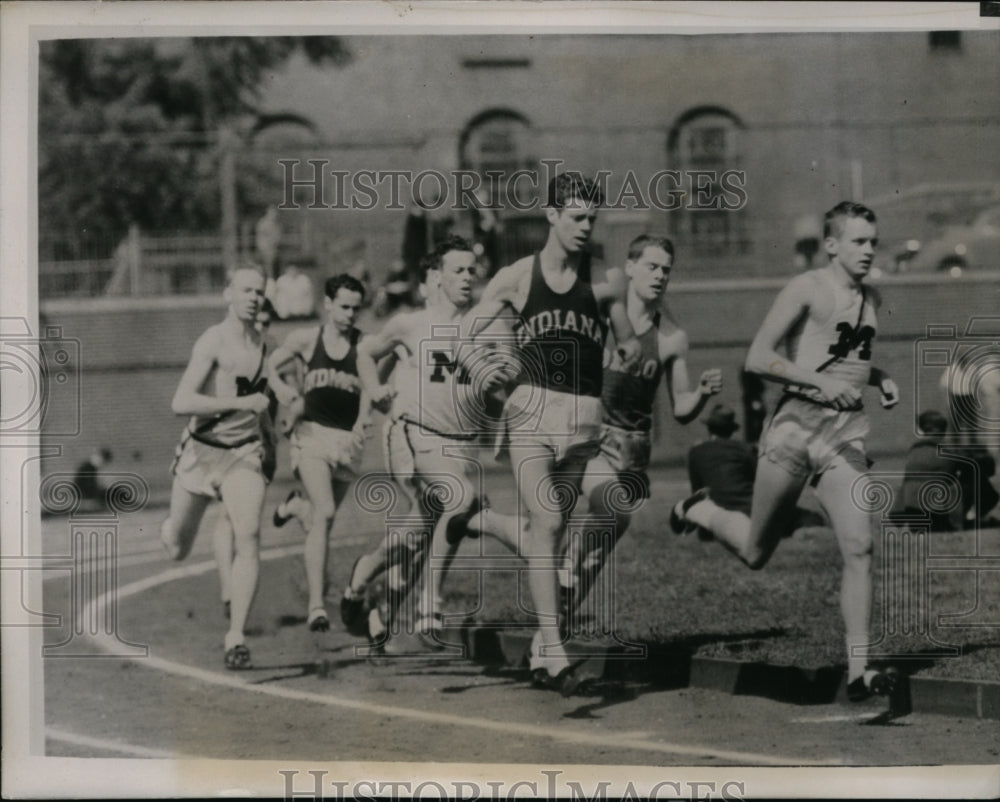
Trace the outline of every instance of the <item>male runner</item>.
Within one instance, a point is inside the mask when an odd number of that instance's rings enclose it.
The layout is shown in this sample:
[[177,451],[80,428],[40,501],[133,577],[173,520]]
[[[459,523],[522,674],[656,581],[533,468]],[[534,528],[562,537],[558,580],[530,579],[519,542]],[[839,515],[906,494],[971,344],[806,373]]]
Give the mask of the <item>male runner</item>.
[[616,348],[605,345],[602,390],[604,435],[599,454],[588,463],[582,486],[591,515],[613,522],[613,539],[597,544],[569,542],[561,603],[564,616],[584,598],[600,571],[607,556],[628,527],[632,513],[649,495],[649,481],[646,471],[650,460],[653,401],[664,376],[675,419],[685,425],[699,416],[708,398],[722,390],[721,370],[708,368],[700,376],[697,388],[691,389],[687,365],[688,343],[686,335],[662,304],[674,263],[674,244],[664,236],[641,235],[630,243],[624,268],[627,278],[626,307],[628,318],[641,346],[639,361],[626,370]]
[[265,339],[256,326],[256,315],[264,299],[264,276],[257,266],[240,266],[231,273],[224,295],[229,304],[226,318],[199,336],[171,404],[175,414],[192,416],[183,434],[172,469],[174,475],[169,515],[160,528],[160,538],[171,559],[180,560],[188,556],[207,505],[214,499],[221,499],[233,528],[235,553],[232,562],[230,627],[224,641],[226,668],[243,669],[250,667],[250,653],[245,644],[244,627],[256,589],[259,570],[259,528],[265,485],[262,469],[263,450],[261,417],[268,410]]
[[626,367],[638,357],[639,345],[628,321],[623,300],[624,288],[610,284],[591,285],[588,247],[601,198],[594,184],[577,173],[563,173],[550,180],[545,212],[550,230],[542,250],[500,270],[488,284],[479,306],[468,316],[473,323],[513,311],[524,370],[504,406],[503,422],[509,442],[522,512],[520,552],[528,560],[528,581],[539,626],[532,643],[530,660],[534,685],[574,694],[581,680],[568,659],[557,623],[559,585],[557,572],[567,517],[575,503],[587,461],[597,454],[601,438],[601,380],[606,328],[602,306],[606,305]]
[[[867,667],[872,584],[873,521],[855,500],[865,497],[859,486],[869,471],[863,442],[870,428],[861,404],[865,385],[879,386],[884,407],[898,403],[898,389],[888,375],[871,365],[878,295],[863,282],[870,270],[877,243],[876,214],[861,204],[843,201],[825,214],[824,243],[829,265],[795,276],[779,294],[750,347],[745,368],[786,386],[762,439],[750,516],[718,507],[703,490],[677,505],[671,517],[676,530],[690,521],[707,529],[754,570],[762,568],[795,521],[797,501],[806,483],[810,481],[833,526],[844,562],[841,599],[848,655],[848,697],[855,701],[891,691],[892,676]],[[787,357],[777,350],[784,343]]]
[[[303,413],[290,435],[292,467],[304,486],[309,502],[300,518],[306,533],[304,558],[308,590],[307,624],[312,631],[329,631],[329,620],[324,604],[324,589],[329,539],[335,516],[359,467],[370,410],[358,376],[358,349],[365,339],[354,323],[364,300],[364,286],[348,273],[328,278],[324,288],[325,325],[293,330],[269,358],[273,389],[283,405],[289,407],[300,405]],[[301,360],[303,367],[302,393],[281,378],[281,373],[293,360]],[[288,519],[278,509],[274,522],[282,526]]]
[[[359,349],[358,368],[361,381],[375,403],[393,402],[384,433],[388,471],[425,523],[446,526],[454,518],[452,529],[462,527],[482,504],[480,467],[474,453],[477,432],[461,414],[461,409],[474,410],[476,393],[467,372],[456,364],[455,345],[460,320],[471,304],[476,271],[472,245],[458,236],[449,236],[422,261],[422,282],[427,288],[426,308],[397,314]],[[388,566],[388,616],[395,616],[414,578],[414,565],[431,545],[422,538],[407,544],[390,543],[388,537],[356,562],[342,604],[342,617],[350,632],[364,633],[363,596],[366,585]],[[394,360],[394,389],[381,382],[375,362],[386,357]],[[439,627],[439,619],[425,607],[426,627]],[[451,547],[457,546],[457,536],[450,537]],[[379,634],[368,629],[370,638]]]
[[[234,538],[232,525],[224,510],[222,514],[218,516],[213,537],[213,549],[220,581],[220,596],[225,617],[228,621],[231,616],[231,579],[234,550]],[[269,399],[269,407],[266,414],[261,415],[262,440],[263,444],[262,472],[267,483],[273,481],[277,460],[278,434],[275,424],[277,414],[278,402],[271,388],[266,388],[265,392]],[[256,328],[263,335],[267,335],[275,310],[266,297],[256,316]],[[265,341],[269,349],[273,344],[269,338]]]

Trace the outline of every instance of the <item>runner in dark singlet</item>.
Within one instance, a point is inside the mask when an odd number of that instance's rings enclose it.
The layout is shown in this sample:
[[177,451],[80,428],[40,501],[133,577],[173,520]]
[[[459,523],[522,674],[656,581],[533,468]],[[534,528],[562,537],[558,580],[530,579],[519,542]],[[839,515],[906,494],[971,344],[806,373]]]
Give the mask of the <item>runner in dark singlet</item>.
[[566,569],[561,577],[564,615],[585,597],[610,551],[627,529],[633,512],[649,494],[649,480],[646,472],[650,459],[653,404],[664,375],[675,419],[685,424],[697,418],[708,399],[722,389],[721,370],[712,368],[701,373],[698,386],[691,390],[687,365],[688,341],[685,333],[663,308],[662,300],[668,286],[674,259],[673,244],[665,237],[642,235],[631,242],[624,269],[628,282],[625,307],[640,344],[640,358],[627,369],[615,347],[605,348],[602,396],[604,434],[599,453],[588,464],[582,487],[592,515],[603,521],[613,521],[613,538],[608,542],[568,544]]
[[[296,513],[307,533],[304,551],[305,566],[309,596],[307,622],[312,631],[329,630],[329,621],[324,602],[328,543],[335,516],[359,467],[369,415],[369,405],[362,393],[357,366],[357,352],[364,335],[353,325],[363,301],[364,286],[350,275],[342,274],[326,280],[324,303],[326,320],[323,326],[294,330],[270,358],[274,389],[280,401],[287,406],[301,406],[302,415],[290,435],[292,466],[304,486],[309,503],[294,505],[294,494],[275,512],[275,523],[281,525]],[[280,372],[295,358],[304,364],[301,398],[298,390],[280,378]]]
[[506,312],[515,314],[523,371],[503,410],[504,438],[499,451],[510,448],[519,497],[527,516],[519,522],[521,554],[529,561],[528,580],[539,624],[530,652],[534,684],[570,694],[578,689],[581,680],[568,660],[557,623],[559,585],[557,575],[567,517],[574,504],[587,461],[596,454],[601,437],[601,361],[606,331],[600,321],[605,303],[627,363],[637,357],[639,347],[625,313],[623,285],[590,285],[588,246],[601,198],[595,185],[575,172],[557,175],[549,184],[546,215],[550,228],[543,250],[499,271],[486,288],[480,305],[469,316],[471,332],[477,320],[490,320]]

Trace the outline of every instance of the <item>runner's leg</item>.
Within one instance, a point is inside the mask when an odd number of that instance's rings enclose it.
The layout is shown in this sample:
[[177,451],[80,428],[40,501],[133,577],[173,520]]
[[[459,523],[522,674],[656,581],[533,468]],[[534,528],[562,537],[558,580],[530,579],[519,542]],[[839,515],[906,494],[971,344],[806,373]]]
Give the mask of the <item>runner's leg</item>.
[[848,662],[848,682],[852,681],[863,674],[867,663],[871,620],[873,526],[872,515],[853,502],[856,481],[865,481],[865,475],[839,455],[822,475],[817,486],[817,495],[829,517],[837,537],[844,563],[840,601],[845,628]]
[[792,473],[784,467],[764,457],[759,460],[754,486],[751,516],[747,517],[741,513],[725,510],[709,501],[698,501],[688,509],[685,517],[710,531],[723,544],[755,571],[765,566],[780,541],[795,525],[797,517],[797,502],[807,479],[805,475]]
[[220,583],[220,599],[224,605],[229,604],[231,597],[231,586],[232,564],[234,551],[232,526],[224,509],[218,517],[213,534],[213,547]]
[[532,668],[545,668],[553,678],[569,665],[558,623],[558,586],[557,561],[560,557],[566,517],[575,499],[561,498],[566,495],[555,471],[554,455],[548,447],[538,444],[518,449],[519,460],[515,475],[519,498],[528,512],[530,527],[521,536],[522,551],[528,562],[528,584],[532,594],[533,611],[539,618],[539,627],[532,645]]
[[189,554],[192,547],[205,511],[211,499],[206,496],[192,493],[186,489],[175,479],[172,485],[169,516],[161,524],[160,539],[172,560],[182,560]]
[[226,636],[225,646],[227,650],[243,642],[246,621],[256,591],[259,573],[259,549],[260,519],[266,485],[261,472],[238,466],[226,475],[221,486],[221,493],[226,512],[232,524],[234,539],[234,555],[232,564],[230,629]]
[[336,509],[333,484],[330,468],[326,461],[311,457],[303,457],[299,463],[299,473],[312,509],[312,527],[307,531],[304,547],[304,559],[308,591],[307,611],[311,612],[324,607],[324,581],[329,534],[332,528]]

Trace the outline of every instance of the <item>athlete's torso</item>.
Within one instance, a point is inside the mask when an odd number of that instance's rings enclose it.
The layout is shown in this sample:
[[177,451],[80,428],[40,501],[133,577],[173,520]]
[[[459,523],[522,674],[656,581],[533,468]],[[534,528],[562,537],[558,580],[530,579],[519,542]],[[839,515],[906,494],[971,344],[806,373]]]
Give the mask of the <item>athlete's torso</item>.
[[604,368],[602,386],[602,398],[605,423],[627,430],[649,432],[652,426],[653,403],[666,365],[660,355],[659,333],[660,315],[655,314],[652,327],[638,337],[640,345],[640,356],[635,365],[627,371],[622,369],[622,360],[616,348],[607,348],[604,352]]
[[799,367],[846,381],[857,389],[862,389],[868,382],[871,369],[872,346],[877,332],[876,308],[872,290],[861,285],[853,289],[837,284],[824,272],[817,272],[815,292],[830,296],[833,300],[833,312],[824,320],[818,320],[810,314],[790,332],[786,339],[789,358]]
[[304,405],[303,420],[310,421],[333,428],[351,430],[357,421],[359,412],[361,387],[357,369],[357,345],[362,333],[356,328],[351,329],[348,336],[349,345],[344,356],[339,359],[330,358],[323,341],[323,328],[321,327],[311,356],[307,364],[303,385],[303,395]]
[[435,322],[435,311],[427,309],[417,315],[406,343],[407,357],[399,362],[394,371],[394,383],[397,393],[393,403],[392,416],[417,424],[432,433],[465,438],[475,434],[466,413],[476,405],[476,398],[467,371],[456,364],[455,344],[459,329],[458,320],[448,323]]
[[522,351],[524,366],[519,382],[577,395],[601,397],[603,349],[607,328],[601,316],[589,279],[589,267],[582,266],[572,287],[564,293],[554,292],[545,281],[538,253],[532,263],[530,286],[524,306],[520,311],[520,319],[515,325],[515,334]]
[[[242,340],[234,338],[223,329],[219,329],[223,344],[218,357],[202,388],[202,392],[218,398],[242,397],[267,391],[267,380],[264,373],[267,345],[263,337],[258,345],[249,344]],[[230,447],[261,437],[260,421],[257,414],[248,410],[235,410],[227,412],[209,415],[193,415],[189,422],[189,430],[196,439],[209,444]]]

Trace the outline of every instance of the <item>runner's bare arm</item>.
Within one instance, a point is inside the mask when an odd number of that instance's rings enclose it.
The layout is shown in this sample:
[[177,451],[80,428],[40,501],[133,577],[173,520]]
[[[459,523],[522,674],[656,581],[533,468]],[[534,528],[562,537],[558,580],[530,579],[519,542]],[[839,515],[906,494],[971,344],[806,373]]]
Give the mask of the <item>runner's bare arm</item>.
[[[389,393],[377,401],[368,391],[362,380],[358,421],[355,427],[355,431],[365,432],[371,425],[372,410],[374,409],[384,413],[388,411],[395,393],[394,389],[384,384],[398,360],[395,349],[378,361],[375,372],[378,386],[386,388]],[[363,335],[358,342],[359,366],[359,380],[362,347],[368,352],[372,335]]]
[[675,419],[682,424],[687,424],[698,417],[710,397],[722,390],[722,375],[720,369],[712,368],[702,371],[697,388],[691,389],[688,369],[686,360],[689,348],[687,335],[683,330],[677,330],[669,336],[661,339],[661,357],[670,368],[664,373]]
[[777,347],[803,315],[808,315],[814,303],[815,284],[808,274],[803,274],[791,280],[777,297],[753,341],[749,350],[745,365],[746,369],[768,380],[818,389],[822,399],[838,407],[847,408],[855,406],[860,400],[860,392],[848,383],[798,366],[777,351]]
[[496,302],[510,304],[517,312],[522,309],[526,300],[530,286],[531,274],[533,261],[531,257],[527,257],[499,270],[489,282],[483,292],[480,303]]
[[395,389],[381,382],[377,362],[393,353],[396,347],[405,344],[405,334],[407,321],[411,321],[414,313],[402,313],[389,320],[378,334],[363,337],[359,343],[357,351],[358,357],[357,361],[358,373],[363,390],[377,407],[381,409],[395,396]]
[[[888,409],[897,405],[900,399],[899,388],[886,371],[877,367],[872,367],[868,382],[869,386],[879,387],[880,393],[880,402],[883,407]],[[867,291],[876,309],[880,309],[882,304],[882,297],[878,288],[866,285]]]
[[250,410],[258,414],[267,409],[268,399],[264,394],[260,393],[239,397],[235,396],[219,398],[202,393],[201,389],[216,363],[220,344],[218,332],[211,329],[201,336],[193,347],[191,357],[172,400],[171,408],[175,415],[210,415],[224,412]]
[[[516,318],[526,301],[530,287],[532,258],[525,258],[499,271],[489,283],[483,293],[480,302],[466,313],[460,323],[459,345],[456,350],[456,362],[468,370],[476,360],[481,344],[474,342],[476,337],[496,319],[502,317]],[[481,347],[490,347],[484,342]]]
[[299,358],[304,360],[309,344],[319,333],[314,327],[310,329],[299,329],[292,331],[281,345],[273,351],[268,359],[268,367],[271,385],[280,403],[286,407],[292,404],[299,398],[299,392],[297,388],[285,382],[282,378],[282,371],[290,363]]
[[362,445],[372,425],[372,410],[376,408],[371,398],[363,389],[360,395],[359,413],[358,417],[352,429],[353,433],[359,440],[359,444]]
[[899,401],[899,388],[889,375],[883,370],[877,367],[872,367],[868,383],[869,386],[879,387],[881,397],[881,403],[884,408],[890,408],[895,406]]
[[379,384],[386,384],[400,358],[398,348],[393,350],[390,354],[377,361],[377,376]]
[[595,298],[600,306],[607,306],[609,319],[624,369],[630,369],[640,357],[641,346],[628,317],[625,300],[627,284],[625,273],[619,268],[613,268],[607,271],[605,281],[592,286]]

